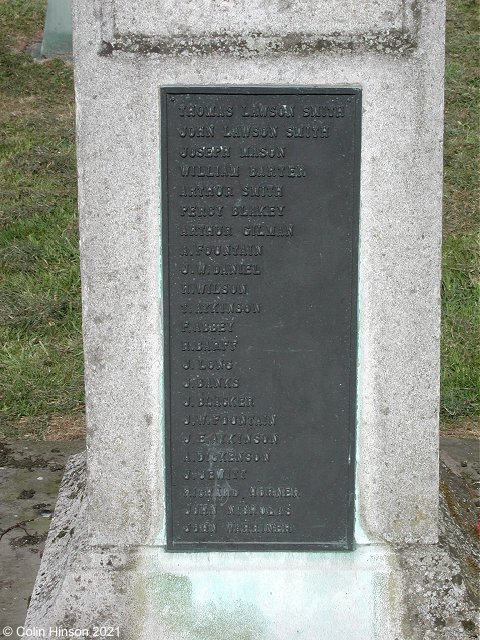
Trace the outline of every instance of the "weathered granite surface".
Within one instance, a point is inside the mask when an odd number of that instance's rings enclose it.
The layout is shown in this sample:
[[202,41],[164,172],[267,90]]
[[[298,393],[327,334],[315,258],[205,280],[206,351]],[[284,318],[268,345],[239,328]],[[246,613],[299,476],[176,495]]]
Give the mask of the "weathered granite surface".
[[[120,620],[125,638],[205,639],[216,638],[274,640],[287,637],[381,639],[422,638],[404,615],[405,581],[414,580],[395,545],[415,544],[430,558],[438,538],[438,413],[444,0],[389,0],[385,3],[321,0],[299,7],[297,0],[249,5],[240,0],[175,3],[155,0],[75,2],[73,14],[87,419],[88,435],[85,511],[77,517],[66,564],[56,572],[64,576],[56,598],[33,597],[29,621],[68,620],[83,624]],[[356,548],[352,553],[243,553],[169,554],[164,551],[164,452],[162,292],[159,165],[161,148],[159,87],[175,85],[361,86],[363,96],[358,360]],[[55,563],[52,553],[35,594],[47,593]],[[55,526],[70,531],[68,515],[60,512]]]
[[165,0],[161,3],[149,0],[138,0],[126,3],[119,0],[104,0],[100,3],[102,41],[100,52],[105,56],[117,51],[130,53],[172,55],[209,55],[217,53],[246,57],[290,52],[300,55],[305,55],[332,50],[369,50],[393,53],[403,53],[415,47],[421,14],[418,3],[407,0],[385,0],[381,3],[371,0],[364,0],[360,3],[350,0],[340,3],[336,0],[273,0],[268,2],[248,3],[237,0],[205,1],[184,0],[180,10],[175,0]]
[[[444,9],[442,0],[405,3],[413,22],[409,30],[416,33],[416,45],[407,51],[394,51],[378,40],[374,50],[331,48],[302,55],[294,51],[262,52],[246,56],[240,46],[198,55],[195,49],[170,52],[102,51],[111,4],[74,2],[74,31],[78,158],[88,437],[90,532],[92,544],[151,544],[163,542],[163,469],[162,326],[159,164],[160,160],[159,87],[174,84],[211,85],[361,85],[363,92],[361,191],[358,404],[357,542],[431,543],[437,538],[439,332]],[[206,36],[217,43],[216,33],[225,30],[233,15],[242,16],[244,2],[225,3],[228,10],[211,12]],[[138,36],[144,22],[122,3],[118,15],[124,33],[129,25]],[[338,2],[334,15],[339,24],[353,24],[348,3]],[[295,3],[285,3],[281,24],[287,35],[295,15]],[[260,31],[270,22],[264,4],[251,16]],[[147,16],[161,10],[155,0],[141,2]],[[322,34],[321,12],[310,20],[311,30]],[[179,5],[176,13],[191,21],[185,5]],[[293,31],[292,42],[301,43]]]

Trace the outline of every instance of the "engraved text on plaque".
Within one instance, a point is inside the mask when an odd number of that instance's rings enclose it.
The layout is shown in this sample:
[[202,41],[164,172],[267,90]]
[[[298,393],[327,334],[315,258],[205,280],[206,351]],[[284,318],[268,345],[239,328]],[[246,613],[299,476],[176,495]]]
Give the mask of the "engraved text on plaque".
[[162,90],[162,194],[164,303],[168,549],[173,550],[204,549],[350,549],[353,537],[357,265],[360,134],[360,89],[351,88],[239,88],[174,88]]

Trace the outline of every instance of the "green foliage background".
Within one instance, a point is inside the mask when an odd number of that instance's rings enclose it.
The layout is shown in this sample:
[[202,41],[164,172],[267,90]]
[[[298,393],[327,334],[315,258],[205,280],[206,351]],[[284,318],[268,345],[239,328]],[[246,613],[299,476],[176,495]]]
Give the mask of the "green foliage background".
[[10,437],[40,436],[52,416],[81,410],[83,399],[83,369],[81,335],[79,261],[76,209],[76,179],[74,133],[74,104],[72,67],[59,60],[37,62],[22,50],[40,34],[47,2],[31,0],[0,0],[0,332],[0,354],[1,402],[0,433]]

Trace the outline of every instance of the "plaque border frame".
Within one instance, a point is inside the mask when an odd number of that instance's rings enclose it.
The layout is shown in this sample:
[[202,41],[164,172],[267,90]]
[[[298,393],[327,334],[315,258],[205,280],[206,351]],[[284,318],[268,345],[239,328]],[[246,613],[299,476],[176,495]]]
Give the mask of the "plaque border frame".
[[[358,337],[358,312],[360,307],[358,297],[361,160],[362,87],[358,85],[321,86],[261,85],[216,85],[212,86],[168,85],[160,87],[160,154],[159,181],[160,195],[161,283],[163,322],[163,363],[164,467],[164,496],[166,543],[164,548],[168,552],[255,551],[353,551],[355,545],[354,538],[356,507],[356,486],[355,482],[356,466],[357,400],[359,342]],[[167,112],[168,95],[203,94],[232,95],[353,95],[355,108],[353,144],[354,148],[352,256],[352,285],[351,289],[352,311],[350,326],[350,349],[348,440],[348,509],[345,540],[338,542],[256,542],[176,542],[173,537],[173,521],[171,515],[171,442],[170,371],[170,335],[169,272],[168,215]]]

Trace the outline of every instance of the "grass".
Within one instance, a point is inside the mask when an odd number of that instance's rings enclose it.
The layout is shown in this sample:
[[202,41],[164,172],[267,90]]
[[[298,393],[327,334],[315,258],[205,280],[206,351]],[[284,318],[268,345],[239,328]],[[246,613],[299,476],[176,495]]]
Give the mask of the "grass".
[[479,100],[480,94],[478,42],[479,34],[479,4],[477,0],[447,0],[445,91],[444,207],[443,269],[442,286],[442,326],[441,417],[444,429],[450,432],[461,431],[465,424],[471,425],[471,431],[475,428],[472,418],[480,413],[480,287],[479,283],[480,267],[479,241],[480,221],[479,197],[480,193],[478,155],[480,136]]
[[479,76],[479,43],[480,3],[476,0],[447,0],[446,40],[445,91],[444,162],[444,235],[478,232],[480,225],[478,148],[480,131],[479,110],[480,87]]
[[478,265],[474,265],[478,258],[478,239],[472,234],[453,233],[444,239],[443,254],[442,300],[443,304],[442,351],[442,399],[441,406],[443,417],[448,418],[472,415],[478,413],[478,368],[480,361],[479,306]]
[[76,201],[73,80],[71,67],[58,59],[37,63],[21,49],[37,38],[43,24],[46,2],[30,0],[0,0],[0,196],[0,336],[2,347],[0,353],[1,399],[0,435],[19,437],[39,437],[59,415],[77,414],[83,406],[83,371],[81,335],[79,264]]
[[[72,69],[59,59],[37,63],[24,52],[25,47],[38,39],[43,25],[46,0],[0,0],[0,274],[0,374],[2,378],[0,436],[19,437],[72,437],[79,431],[83,406],[83,364],[82,360],[74,140],[74,105]],[[471,0],[449,0],[447,18],[444,239],[442,297],[442,420],[448,433],[465,433],[465,424],[474,425],[473,418],[479,411],[479,294],[478,273],[479,185],[477,161],[479,122],[477,108],[479,93],[477,45],[478,35],[478,2]]]

